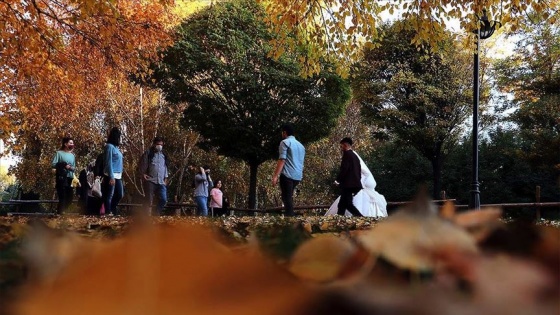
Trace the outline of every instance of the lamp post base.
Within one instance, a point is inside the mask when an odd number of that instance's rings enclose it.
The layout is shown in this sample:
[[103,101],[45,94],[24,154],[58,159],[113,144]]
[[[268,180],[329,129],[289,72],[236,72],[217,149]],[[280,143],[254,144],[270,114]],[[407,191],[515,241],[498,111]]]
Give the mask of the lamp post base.
[[479,184],[478,182],[472,184],[472,188],[470,192],[471,194],[469,204],[469,209],[473,209],[477,210],[480,209],[480,197]]

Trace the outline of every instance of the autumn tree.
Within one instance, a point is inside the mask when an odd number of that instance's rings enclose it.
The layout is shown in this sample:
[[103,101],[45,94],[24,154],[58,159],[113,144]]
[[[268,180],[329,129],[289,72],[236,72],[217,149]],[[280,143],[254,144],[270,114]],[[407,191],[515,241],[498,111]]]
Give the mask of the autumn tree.
[[558,18],[560,2],[556,0],[522,0],[518,1],[500,0],[477,1],[465,0],[420,0],[416,1],[402,0],[388,1],[366,0],[361,1],[349,0],[318,1],[310,0],[293,1],[287,0],[279,0],[273,1],[259,0],[266,4],[267,16],[273,30],[281,36],[273,43],[275,47],[271,54],[278,56],[283,52],[282,45],[287,43],[293,47],[303,44],[312,43],[312,49],[309,54],[302,54],[301,58],[305,65],[304,72],[308,74],[317,73],[320,69],[317,61],[327,56],[334,56],[339,62],[339,71],[344,74],[348,74],[349,66],[360,58],[362,47],[372,48],[380,37],[378,30],[386,16],[390,15],[396,19],[408,19],[415,31],[410,39],[413,44],[422,45],[437,51],[442,43],[447,41],[446,29],[455,21],[459,22],[462,33],[457,34],[456,38],[473,42],[473,36],[464,36],[478,27],[478,18],[486,8],[490,17],[515,30],[525,22],[525,16],[531,12],[541,12],[546,22],[554,23]]
[[157,65],[153,79],[165,93],[167,100],[173,103],[186,102],[187,106],[184,115],[184,126],[193,128],[202,135],[200,146],[207,148],[215,148],[219,154],[245,161],[250,166],[249,208],[256,208],[257,169],[263,162],[277,158],[277,147],[281,139],[279,128],[283,122],[292,122],[295,126],[297,138],[305,144],[326,136],[342,112],[349,97],[349,86],[340,77],[328,71],[328,64],[317,76],[306,78],[299,77],[300,67],[293,54],[289,51],[276,60],[269,57],[272,48],[269,42],[275,38],[263,21],[265,16],[263,8],[252,0],[216,4],[211,8],[189,18],[177,29],[178,37],[174,46],[166,50],[161,63]]
[[[180,123],[181,112],[185,109],[183,104],[170,104],[165,101],[160,91],[138,85],[123,79],[119,84],[115,84],[107,91],[108,105],[104,111],[103,125],[107,127],[118,126],[123,130],[123,140],[122,149],[124,153],[124,175],[126,186],[126,191],[131,200],[138,196],[144,196],[144,189],[141,183],[141,175],[138,165],[139,160],[144,151],[150,147],[155,136],[163,136],[165,144],[164,148],[168,162],[169,179],[168,190],[171,200],[183,200],[190,187],[186,180],[188,176],[187,169],[193,150],[199,136],[191,130],[181,128]],[[89,156],[93,153],[98,154],[100,150],[92,152],[83,152],[84,156]],[[101,144],[106,140],[102,139]]]
[[[52,185],[44,179],[53,177],[50,173],[50,162],[62,136],[70,135],[77,139],[77,152],[82,156],[99,149],[105,137],[107,126],[117,121],[108,119],[113,104],[110,96],[114,96],[115,86],[122,86],[129,73],[142,70],[149,60],[157,57],[157,50],[171,43],[167,27],[173,24],[174,17],[166,1],[115,1],[107,2],[85,1],[0,1],[0,7],[2,43],[0,47],[0,90],[3,97],[0,103],[0,114],[1,137],[12,152],[23,157],[22,162],[14,169],[25,190],[33,188],[42,191]],[[80,161],[82,166],[88,161]]]
[[356,64],[353,85],[356,99],[362,106],[362,111],[369,124],[381,128],[373,135],[380,139],[394,139],[400,141],[403,146],[412,146],[431,162],[433,173],[433,197],[438,199],[441,188],[441,173],[446,149],[457,141],[462,125],[471,111],[472,102],[470,57],[449,38],[439,53],[421,51],[411,42],[416,32],[407,21],[400,21],[390,25],[386,25],[380,30],[384,35],[376,47],[365,51],[363,60]]
[[[0,1],[0,31],[2,42],[0,49],[1,62],[0,69],[0,90],[5,97],[1,104],[4,115],[0,117],[2,128],[5,132],[1,135],[8,145],[14,145],[9,132],[17,132],[22,128],[41,130],[47,123],[51,131],[63,131],[65,121],[70,121],[91,113],[101,105],[97,100],[108,80],[115,71],[133,71],[141,67],[145,60],[156,56],[157,49],[170,41],[165,28],[173,21],[165,1],[127,1],[109,2],[87,1]],[[65,116],[66,120],[58,119],[61,114]]]

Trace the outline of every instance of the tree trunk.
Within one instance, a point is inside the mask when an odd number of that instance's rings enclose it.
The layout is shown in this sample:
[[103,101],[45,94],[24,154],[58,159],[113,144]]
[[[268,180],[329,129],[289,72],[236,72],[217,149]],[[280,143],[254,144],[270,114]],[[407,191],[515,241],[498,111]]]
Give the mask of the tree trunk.
[[[259,164],[257,163],[252,162],[249,164],[250,168],[250,174],[249,195],[249,209],[257,209],[257,180],[258,168]],[[251,215],[254,213],[250,213]]]
[[436,200],[441,199],[440,193],[442,188],[442,166],[443,162],[442,145],[441,143],[437,143],[434,151],[434,155],[432,161],[431,159],[433,174],[433,187],[432,198]]

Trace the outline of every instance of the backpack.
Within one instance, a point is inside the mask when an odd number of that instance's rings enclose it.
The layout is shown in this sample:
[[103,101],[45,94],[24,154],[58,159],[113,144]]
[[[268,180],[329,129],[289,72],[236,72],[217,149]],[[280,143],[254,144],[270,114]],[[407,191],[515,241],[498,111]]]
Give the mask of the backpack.
[[103,176],[104,174],[104,154],[102,151],[97,157],[95,161],[94,167],[93,171],[95,176]]

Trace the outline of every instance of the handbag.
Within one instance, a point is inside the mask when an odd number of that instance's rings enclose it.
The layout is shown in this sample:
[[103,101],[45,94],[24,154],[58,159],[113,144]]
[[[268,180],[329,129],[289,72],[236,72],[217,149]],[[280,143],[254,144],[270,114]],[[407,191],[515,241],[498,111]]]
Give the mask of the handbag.
[[96,177],[93,184],[92,189],[92,194],[94,197],[101,198],[102,196],[101,185],[101,181],[99,177]]

